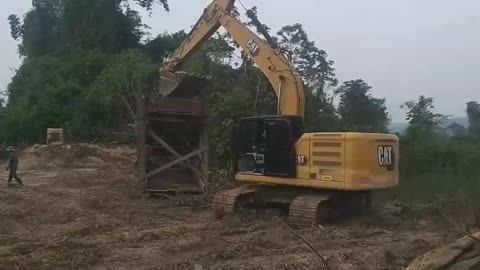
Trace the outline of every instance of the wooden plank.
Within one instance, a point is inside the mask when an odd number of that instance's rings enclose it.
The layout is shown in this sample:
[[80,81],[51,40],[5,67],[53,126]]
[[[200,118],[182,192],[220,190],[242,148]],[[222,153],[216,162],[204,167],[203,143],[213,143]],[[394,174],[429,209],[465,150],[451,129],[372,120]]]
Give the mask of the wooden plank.
[[208,150],[208,147],[205,147],[192,152],[184,156],[166,164],[161,167],[156,169],[141,177],[140,180],[144,180],[165,170],[181,162],[189,159],[204,152]]
[[[149,133],[150,136],[161,145],[171,153],[177,158],[183,157],[181,155],[156,134],[154,131],[150,130]],[[197,176],[197,177],[201,177],[201,174],[199,170],[186,162],[186,161],[183,162],[188,168],[192,169]]]
[[[192,119],[185,119],[187,118],[182,119],[180,118],[172,116],[173,117],[150,117],[149,120],[154,121],[164,122],[169,123],[182,123],[189,124],[187,123],[203,124],[207,124],[207,120],[206,119],[197,117]],[[182,115],[179,117],[184,116],[186,115]]]

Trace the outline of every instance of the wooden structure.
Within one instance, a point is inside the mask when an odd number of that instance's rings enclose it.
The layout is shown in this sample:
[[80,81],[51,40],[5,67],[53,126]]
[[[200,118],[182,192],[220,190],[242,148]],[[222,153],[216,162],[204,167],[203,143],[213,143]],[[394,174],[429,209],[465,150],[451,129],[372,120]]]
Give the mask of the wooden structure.
[[154,193],[172,192],[177,193],[204,193],[207,187],[208,173],[208,109],[204,96],[198,91],[188,92],[188,94],[176,91],[177,95],[165,96],[154,99],[143,98],[138,101],[135,124],[137,143],[137,170],[139,181],[143,181],[145,193]]
[[64,140],[64,133],[62,128],[48,128],[47,131],[47,143],[48,145],[52,144],[55,145],[59,145],[63,144]]

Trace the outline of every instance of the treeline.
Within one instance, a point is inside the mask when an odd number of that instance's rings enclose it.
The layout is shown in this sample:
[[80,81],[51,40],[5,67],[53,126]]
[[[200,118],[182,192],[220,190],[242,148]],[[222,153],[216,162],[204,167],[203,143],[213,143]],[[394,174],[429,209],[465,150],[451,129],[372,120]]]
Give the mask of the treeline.
[[[186,32],[164,33],[149,39],[148,26],[143,24],[139,11],[134,9],[127,0],[32,0],[32,9],[22,16],[14,15],[9,16],[12,37],[19,42],[19,53],[23,61],[5,92],[8,96],[8,105],[0,100],[4,113],[0,118],[0,142],[14,144],[44,142],[47,127],[63,127],[69,137],[77,141],[93,140],[98,136],[99,130],[125,130],[133,121],[130,110],[134,110],[138,95],[154,93],[159,68],[163,60],[179,46],[186,36]],[[335,75],[334,61],[310,39],[301,24],[286,25],[275,33],[268,29],[281,48],[287,55],[304,81],[306,100],[306,131],[338,131],[387,132],[390,119],[383,99],[375,98],[368,83],[359,78],[339,83]],[[226,35],[217,34],[184,64],[183,70],[209,75],[213,78],[208,90],[212,116],[211,141],[215,146],[212,155],[214,179],[222,179],[233,171],[232,140],[237,119],[255,114],[275,113],[276,103],[270,84],[263,75],[243,53],[238,53],[237,44]],[[407,176],[448,171],[474,175],[477,166],[472,165],[468,174],[465,166],[474,160],[474,144],[478,144],[477,134],[480,128],[478,103],[469,102],[470,131],[458,136],[447,136],[439,130],[439,116],[432,113],[433,100],[422,96],[418,101],[406,103],[410,125],[406,135],[402,135],[402,175]],[[141,8],[151,11],[154,5],[160,5],[167,13],[169,8],[166,0],[134,0]],[[471,156],[459,155],[460,143]],[[161,18],[162,11],[154,15]],[[335,96],[339,102],[333,103]]]
[[434,99],[420,95],[419,100],[406,102],[403,106],[407,109],[407,118],[409,125],[405,133],[400,136],[401,155],[400,163],[401,175],[400,196],[406,200],[434,200],[441,196],[453,197],[460,196],[466,197],[473,203],[480,206],[479,196],[480,192],[480,106],[478,102],[468,102],[466,107],[469,123],[469,129],[455,123],[446,127],[441,124],[448,118],[443,115],[434,113]]
[[[19,41],[19,53],[23,61],[6,90],[8,101],[5,114],[0,121],[0,141],[16,144],[40,142],[45,140],[45,130],[49,127],[63,127],[69,137],[75,140],[93,140],[97,135],[99,129],[122,130],[132,121],[129,108],[135,109],[135,100],[139,95],[155,92],[155,82],[158,78],[157,71],[163,60],[179,46],[186,36],[186,32],[165,33],[153,38],[148,38],[148,27],[144,25],[138,11],[134,10],[126,0],[34,0],[32,9],[22,16],[14,15],[9,16],[12,37]],[[368,131],[386,131],[389,120],[384,100],[375,98],[370,93],[371,87],[361,79],[347,81],[339,86],[335,74],[334,64],[325,51],[320,49],[312,42],[300,23],[283,27],[276,34],[272,34],[295,66],[305,83],[306,95],[306,126],[308,131],[330,131],[345,130]],[[227,36],[215,35],[183,66],[185,70],[209,75],[214,79],[209,86],[209,96],[214,123],[211,130],[212,140],[215,144],[214,159],[220,168],[230,168],[233,160],[231,149],[233,131],[238,118],[255,114],[275,113],[276,102],[270,84],[263,75],[244,54],[238,55],[236,43]],[[148,9],[159,3],[168,11],[167,1],[154,1],[136,0],[138,4]],[[340,103],[338,107],[333,106],[333,95],[339,95]]]

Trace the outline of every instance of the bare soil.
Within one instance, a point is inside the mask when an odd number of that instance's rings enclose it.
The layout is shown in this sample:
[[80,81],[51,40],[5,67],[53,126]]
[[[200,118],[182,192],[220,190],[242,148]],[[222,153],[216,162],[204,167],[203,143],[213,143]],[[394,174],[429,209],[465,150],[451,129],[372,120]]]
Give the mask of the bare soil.
[[[170,198],[146,198],[140,195],[133,172],[134,149],[123,146],[105,146],[73,145],[69,146],[33,146],[21,155],[19,173],[25,183],[24,187],[6,188],[6,173],[0,173],[0,179],[5,179],[0,186],[0,269],[221,269],[325,269],[320,259],[296,236],[284,228],[273,216],[285,217],[285,212],[270,212],[239,217],[230,217],[220,221],[213,218],[210,206],[211,195],[174,197]],[[371,215],[340,220],[317,228],[295,230],[310,242],[327,261],[329,269],[402,269],[417,256],[459,236],[452,228],[448,229],[433,217],[415,215],[410,212],[394,211],[382,204],[378,204]]]

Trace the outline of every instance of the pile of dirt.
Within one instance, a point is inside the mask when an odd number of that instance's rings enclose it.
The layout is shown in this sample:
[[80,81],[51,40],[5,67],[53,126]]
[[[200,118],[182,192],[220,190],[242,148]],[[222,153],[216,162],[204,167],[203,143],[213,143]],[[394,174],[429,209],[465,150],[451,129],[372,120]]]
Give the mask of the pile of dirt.
[[51,145],[38,145],[38,144],[25,149],[21,154],[21,161],[24,168],[30,169],[42,167],[80,168],[84,167],[115,166],[134,163],[135,150],[125,145],[102,147],[98,145],[88,144]]

